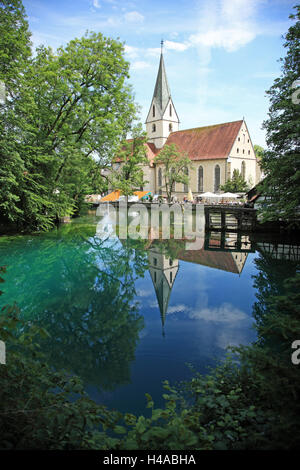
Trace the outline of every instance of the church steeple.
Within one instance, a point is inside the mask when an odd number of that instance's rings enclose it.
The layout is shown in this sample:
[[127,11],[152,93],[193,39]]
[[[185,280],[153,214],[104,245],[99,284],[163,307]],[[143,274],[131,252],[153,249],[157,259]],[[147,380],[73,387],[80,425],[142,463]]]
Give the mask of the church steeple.
[[165,109],[171,96],[166,73],[163,55],[161,52],[159,68],[157,77],[153,96],[153,100],[155,100],[157,105],[158,111],[163,117],[163,112]]
[[161,43],[161,53],[159,67],[150,109],[146,121],[146,130],[148,135],[149,141],[154,143],[157,148],[162,148],[170,132],[177,131],[179,127],[179,120],[172,99],[165,68],[163,53],[163,40]]
[[178,259],[174,260],[165,255],[163,250],[158,247],[153,247],[148,250],[149,270],[154,287],[161,316],[162,326],[164,333],[164,325],[171,293],[179,266]]

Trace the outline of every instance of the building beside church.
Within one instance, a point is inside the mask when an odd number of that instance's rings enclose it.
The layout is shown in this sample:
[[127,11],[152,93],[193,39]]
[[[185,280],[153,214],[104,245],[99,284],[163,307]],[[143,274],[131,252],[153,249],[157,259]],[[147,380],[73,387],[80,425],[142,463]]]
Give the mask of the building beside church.
[[181,201],[190,189],[194,196],[206,192],[220,192],[220,186],[231,178],[235,169],[239,170],[243,177],[250,187],[254,186],[260,179],[260,171],[247,125],[244,119],[225,123],[183,130],[179,129],[180,121],[170,91],[164,61],[163,52],[161,52],[159,67],[153,95],[149,111],[145,122],[148,139],[146,146],[148,164],[143,166],[144,180],[147,181],[142,189],[157,194],[165,195],[164,187],[163,168],[161,164],[157,164],[153,161],[165,145],[175,144],[180,152],[187,154],[191,162],[191,166],[186,170],[189,177],[189,185],[176,183],[173,194]]

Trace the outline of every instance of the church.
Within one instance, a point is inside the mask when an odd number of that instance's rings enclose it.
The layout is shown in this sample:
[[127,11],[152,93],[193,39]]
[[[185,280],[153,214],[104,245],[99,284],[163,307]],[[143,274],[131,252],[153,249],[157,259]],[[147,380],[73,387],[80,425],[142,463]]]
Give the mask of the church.
[[191,189],[193,196],[206,192],[221,192],[220,187],[231,178],[234,170],[239,170],[249,187],[253,187],[260,179],[260,171],[247,125],[244,119],[236,121],[183,130],[179,129],[179,117],[172,99],[167,77],[163,54],[161,49],[159,67],[150,108],[146,120],[146,130],[148,138],[146,145],[148,164],[143,166],[144,180],[148,182],[140,189],[165,196],[162,165],[155,163],[154,159],[165,145],[175,144],[180,152],[187,154],[192,164],[186,169],[189,179],[189,184],[176,183],[173,194],[180,202]]
[[[180,266],[180,262],[197,264],[224,271],[230,272],[234,274],[240,275],[243,270],[248,254],[246,250],[250,241],[247,235],[242,237],[241,251],[217,250],[220,246],[220,241],[216,234],[210,240],[210,247],[215,248],[212,250],[208,250],[203,247],[199,250],[186,250],[183,241],[177,241],[176,250],[176,258],[172,258],[162,243],[156,240],[151,240],[151,243],[147,251],[148,255],[149,271],[154,288],[161,318],[163,334],[164,336],[164,328],[172,291]],[[235,248],[236,234],[228,234],[227,243]]]

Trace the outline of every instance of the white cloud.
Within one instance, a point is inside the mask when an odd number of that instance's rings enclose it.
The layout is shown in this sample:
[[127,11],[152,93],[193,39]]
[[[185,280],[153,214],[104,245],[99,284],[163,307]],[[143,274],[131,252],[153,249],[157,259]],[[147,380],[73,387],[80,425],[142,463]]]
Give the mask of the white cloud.
[[157,48],[150,48],[146,49],[146,53],[148,56],[159,57],[161,53],[161,48],[159,47]]
[[190,44],[177,42],[173,41],[166,40],[165,42],[164,40],[164,47],[165,45],[166,49],[180,51],[185,51],[189,46],[190,48]]
[[144,16],[136,11],[132,11],[125,14],[124,17],[127,22],[134,23],[142,23],[144,20]]
[[178,37],[178,32],[174,31],[175,32],[171,32],[169,35],[171,39],[176,39],[174,38]]
[[202,46],[210,48],[216,47],[223,48],[230,53],[244,46],[253,40],[259,32],[256,22],[257,11],[259,6],[263,0],[218,0],[212,6],[211,2],[207,3],[201,11],[201,16],[199,22],[198,32],[190,36],[190,42],[194,45]]
[[131,68],[134,70],[139,70],[149,68],[151,66],[148,62],[142,61],[136,61],[131,64]]
[[212,30],[208,31],[204,33],[199,33],[190,37],[191,42],[196,45],[198,44],[209,47],[219,47],[223,48],[229,52],[232,52],[236,50],[250,42],[257,36],[253,31],[242,28],[230,29],[222,28],[224,29]]
[[93,6],[98,9],[102,7],[101,6],[99,2],[99,0],[93,0]]
[[138,57],[139,53],[139,49],[136,47],[131,46],[127,45],[125,45],[124,48],[125,52],[128,56],[129,58],[133,59]]

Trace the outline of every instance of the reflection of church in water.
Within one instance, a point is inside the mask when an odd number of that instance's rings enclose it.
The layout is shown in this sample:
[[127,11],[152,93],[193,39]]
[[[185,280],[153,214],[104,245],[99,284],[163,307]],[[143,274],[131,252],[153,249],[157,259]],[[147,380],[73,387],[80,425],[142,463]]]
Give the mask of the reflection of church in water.
[[[166,251],[161,243],[154,243],[148,250],[148,254],[149,270],[155,291],[160,312],[163,330],[164,335],[164,326],[171,294],[179,268],[179,261],[183,261],[201,265],[237,274],[241,274],[247,258],[248,252],[238,251],[218,251],[218,247],[214,250],[207,250],[203,248],[199,250],[185,250],[183,243],[181,250],[176,251],[177,258],[173,259]],[[219,244],[219,240],[215,240],[215,244]]]
[[161,315],[162,325],[164,328],[165,319],[167,312],[170,297],[171,293],[179,267],[179,263],[178,259],[174,260],[162,252],[161,251],[159,246],[150,248],[148,252],[149,270],[155,290],[158,303]]
[[[185,241],[178,241],[176,248],[176,254],[173,259],[164,247],[164,243],[157,241],[152,241],[148,251],[149,269],[156,295],[161,317],[163,329],[164,326],[171,294],[179,268],[181,261],[197,264],[239,275],[242,273],[244,267],[249,253],[258,253],[262,256],[279,263],[286,262],[300,262],[300,243],[298,239],[294,240],[278,240],[270,235],[269,240],[265,241],[266,235],[254,234],[249,235],[233,232],[222,232],[216,233],[210,232],[209,236],[206,236],[204,243],[199,244],[203,247],[195,250],[191,249],[185,249]],[[198,238],[198,242],[204,241]]]

